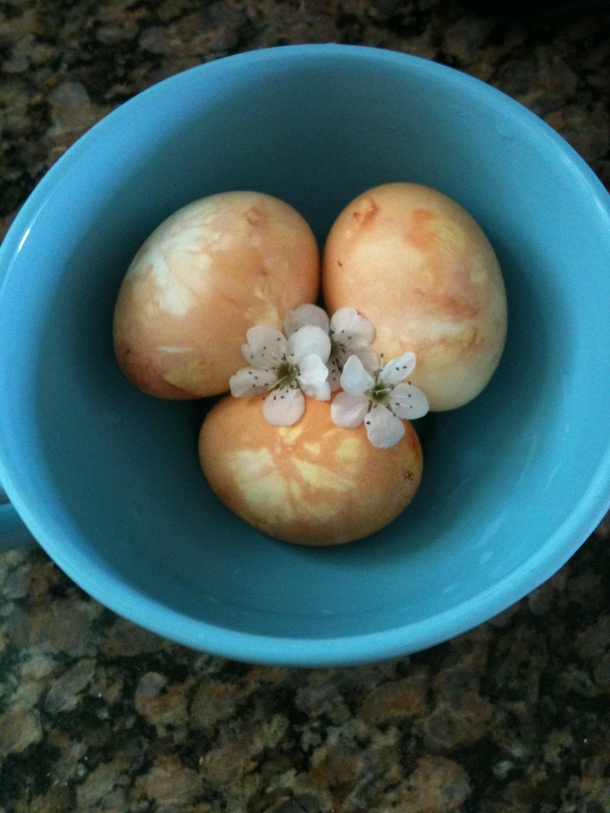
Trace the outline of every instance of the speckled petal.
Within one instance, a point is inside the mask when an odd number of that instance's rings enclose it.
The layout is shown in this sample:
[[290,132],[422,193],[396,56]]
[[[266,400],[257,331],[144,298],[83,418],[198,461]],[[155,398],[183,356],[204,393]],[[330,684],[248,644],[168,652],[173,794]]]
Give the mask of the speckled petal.
[[374,341],[375,335],[375,328],[368,320],[359,314],[355,309],[348,307],[337,309],[330,321],[330,328],[336,339],[347,344],[363,344],[370,345]]
[[406,382],[397,384],[392,391],[388,405],[394,414],[398,417],[403,419],[414,420],[423,416],[429,411],[429,405],[427,397],[420,389],[409,383]]
[[397,384],[405,379],[415,369],[416,358],[414,352],[407,352],[402,355],[388,362],[383,368],[380,375],[381,380],[386,384],[391,385]]
[[365,424],[368,438],[372,445],[378,448],[384,449],[389,448],[399,442],[405,434],[405,427],[402,421],[396,417],[387,409],[383,406],[376,406],[370,412],[365,419]]
[[338,362],[335,360],[329,360],[328,365],[328,380],[330,387],[331,393],[339,389],[341,385],[340,381],[341,377],[341,371]]
[[242,354],[248,363],[260,369],[270,369],[276,367],[283,359],[287,351],[287,340],[279,330],[264,326],[256,326],[249,329],[246,334],[247,344],[242,346]]
[[269,390],[276,380],[275,374],[252,366],[248,366],[239,370],[236,374],[231,377],[229,382],[231,394],[235,397],[243,398],[261,394]]
[[265,399],[263,407],[263,412],[266,419],[272,426],[290,426],[296,423],[302,416],[305,410],[305,398],[303,394],[299,389],[287,388],[283,388],[271,392]]

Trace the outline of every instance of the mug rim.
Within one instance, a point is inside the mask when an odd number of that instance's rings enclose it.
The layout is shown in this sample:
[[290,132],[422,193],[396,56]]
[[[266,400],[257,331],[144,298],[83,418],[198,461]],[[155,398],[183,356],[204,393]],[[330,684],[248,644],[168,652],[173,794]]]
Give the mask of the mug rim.
[[[141,592],[84,553],[82,547],[75,551],[76,536],[63,526],[41,525],[32,507],[37,499],[27,497],[27,478],[9,471],[4,457],[7,441],[0,421],[0,478],[8,495],[23,521],[52,559],[82,589],[113,612],[172,641],[226,658],[269,665],[314,667],[355,664],[401,656],[439,644],[474,627],[501,612],[552,576],[594,531],[610,506],[610,448],[604,455],[593,478],[561,527],[541,544],[536,552],[496,583],[480,593],[436,615],[388,630],[336,638],[275,637],[233,630],[186,616]],[[25,202],[0,247],[0,308],[12,265],[42,209],[64,173],[109,130],[141,105],[146,105],[196,72],[211,78],[226,65],[281,64],[287,60],[354,57],[402,70],[410,67],[427,78],[476,97],[497,111],[512,115],[520,127],[546,137],[566,167],[566,173],[580,178],[610,225],[610,196],[596,174],[569,144],[544,121],[508,95],[482,81],[449,67],[416,56],[365,46],[330,44],[271,47],[226,57],[184,71],[155,84],[119,106],[83,135],[50,169]]]

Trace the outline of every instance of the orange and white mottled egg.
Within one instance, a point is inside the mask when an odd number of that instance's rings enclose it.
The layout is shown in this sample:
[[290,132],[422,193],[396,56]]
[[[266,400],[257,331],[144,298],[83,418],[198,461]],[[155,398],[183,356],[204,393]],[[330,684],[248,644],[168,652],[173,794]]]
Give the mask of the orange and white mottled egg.
[[248,523],[274,537],[297,544],[316,546],[338,545],[364,537],[382,528],[398,516],[412,500],[419,486],[423,465],[421,448],[413,426],[405,422],[406,434],[397,445],[384,450],[373,447],[367,439],[364,424],[353,430],[340,429],[331,422],[329,404],[308,398],[305,415],[292,427],[273,427],[263,418],[261,398],[237,399],[229,396],[220,401],[207,415],[200,433],[199,450],[202,467],[210,485],[222,502]]
[[330,314],[343,306],[350,306],[361,312],[376,328],[375,350],[388,360],[408,351],[416,352],[417,364],[410,380],[427,394],[431,410],[440,411],[462,406],[479,394],[489,381],[499,362],[505,342],[507,323],[506,295],[500,267],[492,246],[474,219],[452,199],[428,187],[407,183],[393,183],[374,188],[358,197],[345,208],[333,225],[324,249],[322,281],[325,302]]
[[286,312],[301,304],[315,302],[319,288],[319,253],[313,233],[301,215],[289,205],[273,197],[255,192],[226,192],[198,200],[174,213],[150,235],[131,263],[119,293],[114,316],[114,341],[117,358],[124,373],[139,389],[158,397],[179,399],[204,397],[228,391],[230,377],[245,364],[240,352],[248,328],[259,324],[281,329]]

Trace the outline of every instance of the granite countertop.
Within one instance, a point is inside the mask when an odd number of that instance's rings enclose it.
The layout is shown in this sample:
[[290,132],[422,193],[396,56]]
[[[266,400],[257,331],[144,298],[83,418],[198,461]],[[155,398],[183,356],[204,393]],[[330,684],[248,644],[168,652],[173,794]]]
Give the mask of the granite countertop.
[[[119,618],[87,597],[37,548],[0,555],[0,813],[62,813],[66,811],[158,811],[162,813],[350,813],[610,813],[610,522],[608,518],[556,577],[498,617],[455,640],[411,657],[357,668],[303,670],[242,665],[174,645]],[[523,19],[476,16],[454,0],[294,0],[228,0],[221,2],[186,0],[5,0],[0,3],[1,222],[4,231],[29,192],[55,160],[97,120],[137,92],[178,71],[235,52],[278,44],[333,41],[380,46],[434,59],[477,76],[522,101],[566,137],[606,184],[610,185],[610,11],[581,8]]]

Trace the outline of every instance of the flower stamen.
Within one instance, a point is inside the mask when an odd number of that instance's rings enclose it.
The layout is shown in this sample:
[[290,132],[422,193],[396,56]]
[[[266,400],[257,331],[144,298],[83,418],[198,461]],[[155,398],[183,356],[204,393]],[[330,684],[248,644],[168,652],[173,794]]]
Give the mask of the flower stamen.
[[375,380],[371,388],[366,391],[366,395],[370,398],[371,402],[375,404],[387,404],[390,398],[393,388],[384,382],[381,378],[380,371],[378,371],[375,377]]
[[282,362],[276,367],[274,371],[277,379],[276,383],[272,386],[271,390],[286,388],[296,386],[296,381],[300,374],[300,370],[298,366],[284,356]]

